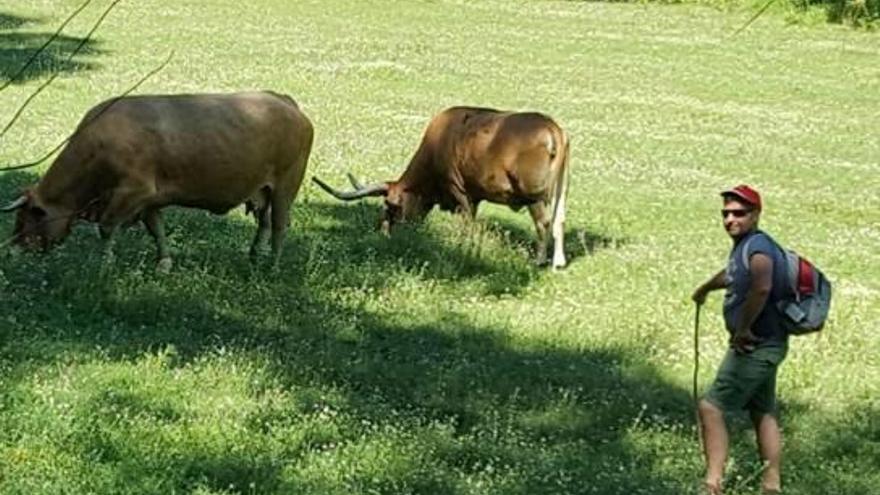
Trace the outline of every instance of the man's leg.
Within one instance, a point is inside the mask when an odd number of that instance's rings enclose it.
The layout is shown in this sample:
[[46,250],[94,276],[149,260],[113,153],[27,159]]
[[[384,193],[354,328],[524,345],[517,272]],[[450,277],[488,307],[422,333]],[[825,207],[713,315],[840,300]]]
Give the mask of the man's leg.
[[747,406],[755,430],[759,453],[760,457],[765,464],[762,479],[762,489],[765,494],[778,494],[781,490],[781,457],[782,443],[781,434],[777,417],[776,380],[779,366],[784,359],[787,352],[787,346],[760,348],[763,363],[768,363],[768,369],[772,370],[768,377],[755,392]]
[[706,470],[705,485],[711,495],[720,495],[724,469],[728,448],[728,433],[725,422],[723,411],[709,401],[702,399],[699,403],[699,412],[702,429],[707,469]]
[[781,487],[781,457],[782,441],[777,419],[772,414],[760,413],[752,413],[752,419],[756,434],[759,451],[762,460],[766,462],[762,480],[762,489],[765,494],[773,494],[780,493]]

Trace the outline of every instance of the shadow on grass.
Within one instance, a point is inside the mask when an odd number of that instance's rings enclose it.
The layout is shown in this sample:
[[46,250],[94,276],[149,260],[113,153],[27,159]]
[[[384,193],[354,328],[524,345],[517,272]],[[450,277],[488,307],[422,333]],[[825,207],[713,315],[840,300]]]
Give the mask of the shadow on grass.
[[[63,300],[75,309],[66,322],[44,320],[40,314],[22,318],[19,324],[31,329],[30,345],[51,339],[66,350],[99,345],[115,360],[133,360],[144,352],[173,347],[178,352],[178,366],[220,347],[261,355],[286,387],[337,390],[342,398],[328,399],[320,392],[285,411],[250,417],[254,435],[278,429],[329,408],[368,424],[409,431],[420,459],[413,461],[412,473],[374,473],[349,480],[366,487],[397,486],[417,487],[433,478],[430,485],[412,489],[412,493],[466,493],[448,479],[448,472],[479,477],[488,466],[508,467],[517,474],[506,481],[503,493],[580,493],[585,483],[604,493],[630,493],[649,485],[653,494],[679,494],[681,481],[656,475],[654,464],[660,460],[629,447],[629,428],[637,424],[643,405],[650,405],[651,417],[685,424],[689,419],[687,393],[664,382],[648,367],[629,369],[624,351],[574,352],[557,349],[520,349],[508,342],[500,329],[474,326],[452,312],[433,322],[412,327],[393,326],[371,315],[342,307],[292,288],[269,304],[291,301],[279,310],[287,317],[273,324],[276,309],[253,307],[249,310],[272,312],[273,318],[238,318],[222,315],[216,302],[174,292],[122,301],[109,296],[97,308],[85,301],[99,295]],[[185,413],[154,406],[138,398],[100,395],[89,409],[110,417],[90,416],[84,419],[92,425],[82,437],[70,440],[92,463],[124,473],[130,489],[151,473],[162,472],[167,477],[164,489],[190,490],[202,483],[216,490],[253,485],[258,493],[318,490],[313,485],[281,477],[282,465],[319,457],[334,445],[355,442],[370,430],[318,435],[280,459],[256,451],[219,453],[182,452],[171,443],[162,450],[173,453],[159,458],[109,425],[118,417],[155,418],[173,422]],[[427,424],[445,424],[453,432],[435,441],[419,432]],[[61,297],[16,292],[17,297],[41,297],[48,313],[60,310]],[[21,358],[32,360],[41,350],[21,353]],[[435,473],[423,480],[419,472]],[[20,330],[12,339],[24,339]],[[58,358],[42,356],[49,363]]]
[[[471,257],[480,255],[482,229],[500,239],[505,248],[516,252],[530,262],[534,259],[537,236],[529,217],[527,227],[514,221],[484,213],[478,214],[473,224],[463,217],[435,209],[430,215],[442,219],[448,217],[459,223],[467,238],[457,249]],[[348,217],[346,222],[334,229],[340,238],[349,238],[353,252],[363,251],[363,242],[374,242],[378,232],[378,224],[381,217],[381,208],[367,203],[359,203],[347,205],[339,203],[318,203],[315,207],[326,210],[338,218]],[[569,263],[581,257],[591,255],[600,249],[615,249],[626,243],[626,239],[612,238],[583,229],[567,228],[565,232],[564,250]],[[417,225],[397,225],[387,246],[393,249],[387,254],[393,257],[404,255],[415,260],[429,261],[428,265],[436,267],[443,263],[430,263],[437,258],[434,250],[411,250],[406,247],[414,245],[413,236],[426,236],[424,229]],[[466,262],[457,264],[456,272],[463,275],[482,269]],[[447,238],[443,240],[447,247],[462,239],[451,240]],[[548,244],[548,257],[552,257],[552,238]],[[503,268],[503,266],[492,266],[492,272]],[[524,217],[528,217],[526,213],[520,212]]]
[[[30,24],[39,23],[38,19],[26,18],[0,12],[0,83],[5,83],[15,76],[24,65],[43,44],[52,36],[55,32],[43,32],[35,33],[14,31]],[[73,59],[68,60],[69,56],[83,40],[83,38],[60,34],[12,84],[20,84],[59,72],[71,72],[94,69],[95,64],[82,60],[87,57],[102,53],[97,47],[98,42],[90,38]]]
[[0,30],[5,30],[16,29],[21,27],[29,23],[34,22],[34,19],[27,18],[4,13],[0,11]]
[[[783,422],[786,432],[786,445],[785,458],[789,492],[794,493],[875,493],[880,483],[880,471],[876,470],[880,462],[880,407],[875,400],[872,404],[846,408],[842,412],[831,414],[818,414],[803,405],[783,408]],[[796,413],[799,421],[786,425],[785,417],[795,417]]]
[[[592,255],[598,250],[607,249],[615,249],[626,244],[627,239],[609,237],[581,228],[575,228],[567,227],[564,236],[564,251],[569,264],[579,258]],[[491,217],[486,220],[491,229],[510,239],[513,244],[518,244],[532,253],[537,237],[533,228],[524,228],[520,225],[508,220],[495,217]],[[552,239],[549,243],[550,250],[548,256],[552,255]]]
[[[178,265],[165,277],[152,273],[153,243],[141,229],[124,232],[117,242],[116,260],[103,261],[97,236],[77,231],[63,246],[45,255],[4,253],[0,259],[0,320],[4,323],[0,362],[8,374],[7,391],[43,366],[53,366],[73,355],[89,356],[97,348],[111,362],[130,363],[147,354],[174,348],[173,369],[181,369],[221,350],[259,357],[284,390],[297,390],[296,401],[276,409],[250,412],[247,436],[261,440],[330,409],[352,419],[326,431],[316,426],[302,429],[304,437],[287,437],[279,451],[259,442],[218,450],[194,440],[144,439],[128,432],[145,422],[178,425],[189,414],[177,403],[146,395],[136,382],[115,384],[95,394],[77,420],[84,425],[64,449],[111,479],[110,485],[129,492],[210,490],[239,493],[344,492],[452,494],[473,492],[461,479],[490,480],[493,494],[624,493],[681,494],[681,481],[657,468],[662,460],[633,445],[632,432],[666,423],[682,426],[674,435],[688,439],[691,416],[687,392],[666,382],[650,365],[636,363],[626,350],[574,350],[513,340],[501,325],[476,325],[452,307],[409,322],[367,308],[368,301],[339,297],[349,288],[396,290],[394,275],[461,282],[496,277],[504,283],[527,285],[534,269],[526,262],[499,262],[437,236],[429,229],[405,229],[392,241],[362,229],[375,221],[375,208],[298,202],[282,268],[276,273],[248,264],[245,251],[255,228],[250,223],[180,209],[167,216]],[[386,435],[403,454],[376,468],[344,469],[348,449]],[[9,197],[35,176],[22,173],[0,176],[0,197]],[[321,476],[290,469],[320,463],[328,454],[341,456]],[[0,216],[0,231],[9,232],[12,219]],[[15,400],[6,400],[0,414],[15,407]],[[264,393],[258,383],[251,393]]]

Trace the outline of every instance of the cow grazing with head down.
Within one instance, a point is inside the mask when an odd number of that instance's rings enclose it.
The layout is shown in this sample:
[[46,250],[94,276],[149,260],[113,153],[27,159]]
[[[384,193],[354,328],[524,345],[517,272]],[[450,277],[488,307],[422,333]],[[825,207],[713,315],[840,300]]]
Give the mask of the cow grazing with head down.
[[160,210],[169,204],[198,208],[221,214],[244,202],[259,224],[250,250],[253,257],[271,234],[272,254],[277,264],[289,221],[289,209],[302,183],[313,140],[313,125],[290,97],[267,91],[229,94],[137,96],[105,101],[87,112],[76,132],[39,182],[0,211],[17,211],[13,240],[22,246],[46,248],[64,239],[77,219],[97,221],[101,235],[107,240],[118,226],[140,220],[156,240],[160,270],[169,270],[171,263]]
[[339,199],[351,200],[372,196],[384,196],[385,200],[382,228],[387,234],[396,222],[420,220],[437,204],[441,209],[455,211],[474,216],[481,201],[507,205],[516,210],[527,205],[533,219],[538,236],[536,260],[540,265],[546,262],[548,237],[552,233],[554,240],[553,267],[563,267],[566,262],[563,249],[563,236],[569,155],[569,143],[566,133],[550,118],[539,113],[514,113],[482,108],[452,107],[435,116],[428,125],[420,145],[404,173],[398,180],[363,186],[353,176],[349,175],[354,191],[337,191],[316,177],[312,179],[323,189]]

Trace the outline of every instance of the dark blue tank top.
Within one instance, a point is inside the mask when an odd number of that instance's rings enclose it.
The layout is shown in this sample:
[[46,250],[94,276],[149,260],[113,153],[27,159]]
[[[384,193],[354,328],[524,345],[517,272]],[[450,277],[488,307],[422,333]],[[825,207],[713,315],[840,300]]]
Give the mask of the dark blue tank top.
[[[725,295],[723,312],[727,329],[732,335],[751,282],[749,267],[744,263],[744,259],[750,259],[753,254],[761,253],[770,257],[773,263],[772,287],[765,305],[753,324],[751,329],[754,335],[766,341],[783,343],[787,342],[787,333],[782,324],[781,315],[776,308],[776,302],[785,296],[786,278],[786,260],[781,249],[774,240],[762,231],[755,230],[737,240],[730,254],[726,271],[727,290]],[[748,250],[744,257],[744,249]]]

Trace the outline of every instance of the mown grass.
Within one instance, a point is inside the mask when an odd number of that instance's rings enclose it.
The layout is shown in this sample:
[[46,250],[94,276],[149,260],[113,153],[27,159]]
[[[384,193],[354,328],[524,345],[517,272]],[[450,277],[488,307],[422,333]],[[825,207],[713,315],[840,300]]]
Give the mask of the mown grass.
[[[723,264],[729,245],[717,218],[718,189],[748,180],[765,194],[764,228],[818,263],[836,284],[834,313],[824,336],[796,339],[780,377],[786,445],[785,485],[790,494],[878,493],[880,456],[880,376],[876,330],[880,321],[880,192],[879,39],[869,34],[826,27],[786,26],[783,17],[768,15],[737,37],[728,36],[748,17],[689,6],[617,5],[571,2],[432,2],[214,1],[206,5],[158,0],[120,4],[99,32],[92,49],[64,66],[64,45],[25,81],[0,93],[0,115],[9,115],[50,70],[66,70],[0,143],[0,163],[25,162],[57,144],[90,106],[124,89],[175,49],[174,62],[143,86],[142,92],[192,92],[268,88],[289,93],[301,103],[318,132],[309,172],[341,185],[349,169],[365,180],[391,179],[402,170],[431,114],[454,103],[541,110],[555,116],[574,139],[567,247],[572,265],[558,274],[533,268],[526,257],[532,234],[527,215],[487,206],[475,225],[436,211],[424,226],[401,229],[389,240],[376,233],[377,203],[338,205],[308,183],[297,201],[281,270],[247,263],[246,249],[254,227],[240,210],[223,218],[196,211],[169,210],[169,235],[177,265],[166,277],[153,273],[153,245],[141,228],[123,232],[109,261],[91,227],[83,226],[61,247],[45,255],[4,251],[0,265],[0,493],[172,493],[693,494],[702,470],[689,395],[693,359],[691,290]],[[44,0],[2,7],[0,35],[5,50],[27,49],[46,37],[78,1]],[[758,462],[745,422],[736,422],[728,492],[755,493]],[[708,383],[725,347],[717,296],[704,309],[700,383]],[[46,169],[0,175],[0,198],[11,198]],[[66,33],[80,37],[107,3],[96,2]],[[13,73],[18,56],[0,59],[0,75]],[[9,216],[0,218],[0,232],[13,227]]]

